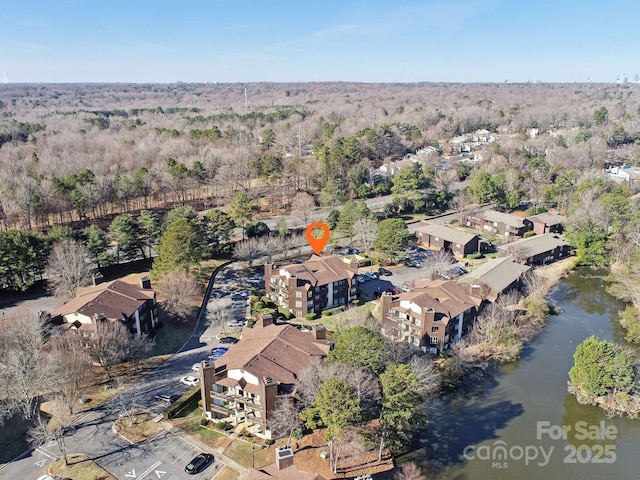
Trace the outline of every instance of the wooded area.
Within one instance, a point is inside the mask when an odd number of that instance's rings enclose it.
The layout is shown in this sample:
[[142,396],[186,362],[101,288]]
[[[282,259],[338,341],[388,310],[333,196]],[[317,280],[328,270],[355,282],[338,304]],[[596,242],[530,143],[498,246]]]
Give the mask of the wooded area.
[[[589,212],[573,216],[578,230],[605,239],[621,204],[603,205],[599,197],[627,197],[638,188],[634,183],[612,186],[597,178],[606,162],[640,162],[639,86],[632,84],[366,84],[335,82],[331,83],[173,84],[83,84],[3,85],[0,94],[0,245],[4,256],[0,266],[3,286],[23,289],[42,276],[53,243],[72,234],[86,245],[96,265],[149,255],[168,224],[159,217],[175,207],[193,207],[187,218],[193,223],[195,212],[222,207],[245,233],[259,233],[263,225],[251,225],[256,216],[295,213],[305,219],[315,204],[335,206],[352,199],[392,193],[394,200],[383,212],[390,217],[402,213],[439,211],[448,207],[463,211],[471,202],[494,202],[514,209],[522,204],[554,206],[563,213]],[[436,153],[388,178],[378,177],[375,168],[426,148]],[[470,155],[461,155],[455,139],[482,130],[496,139]],[[224,240],[230,226],[220,236],[216,231],[224,219],[216,212],[193,233],[210,243]],[[602,252],[591,252],[577,240],[572,242],[596,263],[603,263]]]

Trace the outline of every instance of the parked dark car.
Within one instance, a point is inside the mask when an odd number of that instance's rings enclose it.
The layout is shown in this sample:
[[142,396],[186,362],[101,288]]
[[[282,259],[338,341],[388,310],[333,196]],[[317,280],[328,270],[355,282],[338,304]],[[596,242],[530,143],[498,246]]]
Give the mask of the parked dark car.
[[380,267],[378,271],[379,275],[390,276],[392,275],[392,272],[389,270],[383,267]]
[[202,471],[214,461],[213,455],[206,453],[201,453],[190,461],[185,468],[185,472],[193,475],[198,473]]
[[227,336],[220,339],[219,342],[222,344],[234,344],[238,342],[239,340],[236,338]]
[[173,403],[179,399],[180,397],[179,395],[175,395],[168,392],[158,392],[155,396],[154,398],[155,400],[166,404],[169,405]]

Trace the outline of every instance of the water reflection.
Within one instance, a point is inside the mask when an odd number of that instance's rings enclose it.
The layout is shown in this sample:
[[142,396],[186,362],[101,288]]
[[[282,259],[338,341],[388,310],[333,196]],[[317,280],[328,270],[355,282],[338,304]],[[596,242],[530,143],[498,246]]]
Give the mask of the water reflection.
[[[405,458],[420,463],[428,478],[435,480],[509,479],[584,480],[615,476],[619,478],[637,478],[640,461],[640,421],[623,418],[608,419],[598,407],[581,405],[567,392],[568,370],[572,367],[575,347],[587,337],[594,334],[603,339],[624,343],[624,332],[619,325],[618,313],[625,305],[608,294],[600,272],[583,268],[560,282],[549,297],[558,310],[558,315],[550,317],[544,330],[524,351],[519,362],[496,369],[485,377],[436,402],[432,410],[431,422],[416,446],[416,450]],[[523,447],[551,452],[548,464],[513,457],[502,465],[488,460],[464,457],[464,448],[470,445],[488,449],[502,444],[516,451]],[[573,434],[563,438],[553,438],[547,434],[540,435],[541,425],[577,428],[616,431],[615,440],[576,439]],[[611,451],[615,452],[615,461],[611,463],[596,462],[595,449],[609,442]],[[570,454],[581,445],[583,456],[577,459]]]

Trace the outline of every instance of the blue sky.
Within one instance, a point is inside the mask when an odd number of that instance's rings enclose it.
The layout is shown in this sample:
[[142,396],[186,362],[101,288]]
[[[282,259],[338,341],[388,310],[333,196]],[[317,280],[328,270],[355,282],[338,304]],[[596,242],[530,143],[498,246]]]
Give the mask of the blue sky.
[[370,82],[500,82],[509,81],[580,82],[584,81],[611,82],[624,73],[631,78],[640,72],[640,27],[640,1],[631,0],[294,0],[0,0],[0,81],[23,82],[249,82],[347,81]]

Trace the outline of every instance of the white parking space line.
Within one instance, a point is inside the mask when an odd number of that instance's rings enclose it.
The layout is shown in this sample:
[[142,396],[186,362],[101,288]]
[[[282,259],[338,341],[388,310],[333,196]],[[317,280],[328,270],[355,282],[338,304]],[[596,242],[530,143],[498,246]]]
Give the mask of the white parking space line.
[[149,468],[140,474],[139,477],[144,477],[159,466],[161,465],[161,462],[159,461],[157,462]]
[[39,447],[34,450],[41,454],[47,457],[52,460],[56,460],[58,458],[40,447]]

